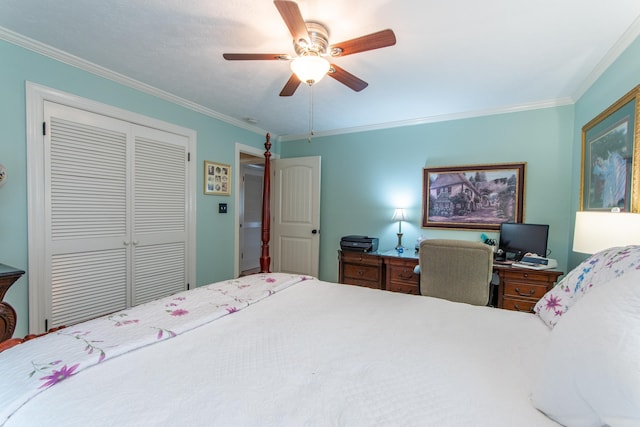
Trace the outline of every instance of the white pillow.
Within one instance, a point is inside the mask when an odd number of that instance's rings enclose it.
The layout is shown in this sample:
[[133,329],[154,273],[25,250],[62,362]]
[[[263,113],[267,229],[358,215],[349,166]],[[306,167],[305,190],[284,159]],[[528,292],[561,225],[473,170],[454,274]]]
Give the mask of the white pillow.
[[542,297],[534,307],[534,311],[549,327],[553,327],[574,304],[594,287],[610,282],[614,278],[619,277],[628,272],[640,269],[640,245],[629,245],[629,246],[609,248],[592,255],[572,270],[553,288]]
[[534,406],[553,419],[566,426],[640,426],[640,273],[633,271],[612,281],[606,286],[596,287],[577,302],[551,332],[542,369],[530,397]]

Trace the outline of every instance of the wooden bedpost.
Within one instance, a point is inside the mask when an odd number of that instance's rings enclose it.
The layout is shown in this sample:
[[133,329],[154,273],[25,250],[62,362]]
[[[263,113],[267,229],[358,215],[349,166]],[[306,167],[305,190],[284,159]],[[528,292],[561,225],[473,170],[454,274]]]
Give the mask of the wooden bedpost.
[[270,151],[271,145],[269,132],[266,135],[266,140],[264,145],[266,150],[264,154],[265,159],[263,185],[262,214],[262,232],[261,236],[262,242],[262,250],[260,260],[260,273],[266,273],[270,272],[270,259],[269,252],[270,230],[270,159],[271,155]]

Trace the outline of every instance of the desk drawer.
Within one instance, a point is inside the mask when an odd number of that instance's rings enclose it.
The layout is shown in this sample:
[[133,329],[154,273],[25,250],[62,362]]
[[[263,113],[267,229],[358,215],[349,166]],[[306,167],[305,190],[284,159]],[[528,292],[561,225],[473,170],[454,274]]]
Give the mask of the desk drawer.
[[540,285],[528,283],[518,282],[505,281],[504,290],[504,294],[505,298],[511,296],[519,298],[524,298],[533,299],[536,301],[544,296],[548,289],[547,285]]
[[533,310],[537,301],[530,301],[526,300],[509,298],[505,297],[503,301],[503,309],[533,313]]
[[551,275],[548,271],[541,271],[531,270],[519,268],[512,268],[503,272],[503,275],[505,282],[510,281],[538,282],[543,283],[553,283],[557,277],[561,273],[554,274],[552,271]]
[[342,251],[341,259],[343,263],[360,264],[364,264],[377,266],[383,263],[378,255],[352,251],[353,252],[346,251]]
[[345,281],[348,279],[366,280],[380,283],[380,272],[381,268],[377,266],[359,265],[353,264],[344,264],[344,275]]
[[400,282],[392,282],[387,284],[387,290],[395,292],[399,292],[409,294],[416,295],[420,295],[419,289],[419,285],[417,284],[404,283]]
[[414,267],[410,265],[406,266],[393,265],[389,265],[387,268],[389,269],[389,277],[391,282],[399,281],[405,283],[409,284],[418,285],[419,277],[418,275],[414,273]]

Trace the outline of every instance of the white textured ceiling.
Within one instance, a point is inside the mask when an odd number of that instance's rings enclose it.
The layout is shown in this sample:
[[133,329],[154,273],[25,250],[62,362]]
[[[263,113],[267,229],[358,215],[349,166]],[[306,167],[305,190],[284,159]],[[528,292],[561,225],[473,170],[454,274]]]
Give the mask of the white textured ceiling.
[[[600,73],[640,32],[640,1],[632,0],[298,0],[303,18],[327,25],[331,44],[388,28],[395,30],[397,45],[335,59],[336,64],[370,84],[361,92],[355,92],[331,78],[322,79],[313,89],[314,133],[323,134],[391,126],[573,102]],[[305,136],[309,128],[309,88],[302,84],[291,98],[277,96],[291,74],[287,61],[224,61],[222,53],[294,53],[290,34],[271,0],[71,0],[0,0],[0,36],[11,41],[22,40],[55,53],[54,57],[64,57],[61,51],[154,88],[210,115],[289,139]]]

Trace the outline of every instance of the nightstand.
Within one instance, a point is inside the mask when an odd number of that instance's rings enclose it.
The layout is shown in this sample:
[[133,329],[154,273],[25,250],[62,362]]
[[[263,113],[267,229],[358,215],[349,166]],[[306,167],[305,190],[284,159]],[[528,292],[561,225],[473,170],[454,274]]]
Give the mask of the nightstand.
[[16,313],[12,306],[1,300],[3,300],[6,293],[13,283],[25,273],[24,271],[0,263],[0,342],[7,340],[11,338],[15,329],[16,323]]

